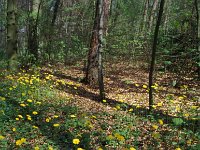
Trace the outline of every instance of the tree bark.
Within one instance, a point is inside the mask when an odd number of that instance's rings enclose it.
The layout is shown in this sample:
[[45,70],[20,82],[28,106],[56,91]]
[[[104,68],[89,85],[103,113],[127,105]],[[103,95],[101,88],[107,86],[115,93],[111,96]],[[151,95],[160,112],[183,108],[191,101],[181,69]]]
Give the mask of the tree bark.
[[[34,0],[30,2],[30,6],[29,11],[30,9],[29,23],[28,30],[29,28],[28,33],[28,49],[30,53],[30,55],[31,53],[36,61],[39,59],[38,58],[38,49],[39,45],[38,36],[38,24],[39,14],[41,2],[40,0]],[[36,62],[33,60],[32,59],[32,63]]]
[[149,5],[149,0],[145,0],[144,8],[143,15],[143,21],[142,28],[142,32],[145,32],[147,23],[148,19],[147,21],[148,17],[148,13]]
[[171,4],[171,0],[166,0],[166,2],[164,14],[165,14],[164,21],[164,31],[166,35],[168,31],[168,30],[169,16],[170,18],[169,13],[170,15]]
[[199,55],[199,59],[197,60],[198,62],[197,69],[198,75],[199,80],[200,78],[200,63],[199,65],[200,61],[200,19],[199,18],[200,14],[199,9],[199,5],[198,0],[195,0],[195,4],[196,14],[197,28],[197,50]]
[[160,5],[160,7],[158,17],[156,24],[154,35],[153,45],[152,48],[151,61],[149,75],[149,108],[150,112],[152,110],[153,100],[153,87],[152,89],[153,83],[153,79],[155,64],[156,56],[156,52],[157,42],[159,29],[161,22],[163,11],[165,0],[161,0]]
[[149,22],[149,33],[151,33],[153,24],[154,24],[154,20],[156,11],[158,6],[159,0],[154,0],[153,6],[151,12]]
[[57,16],[59,6],[60,2],[60,0],[56,0],[53,13],[53,16],[51,24],[52,28],[54,26]]
[[7,3],[7,50],[6,50],[8,62],[8,69],[12,69],[10,68],[15,67],[16,64],[14,64],[15,58],[16,60],[17,46],[17,21],[16,17],[17,13],[17,1],[15,0],[8,0]]
[[102,0],[97,0],[96,3],[96,10],[94,23],[93,28],[92,36],[90,45],[90,49],[88,55],[88,62],[87,66],[86,73],[85,81],[93,87],[99,87],[100,93],[100,98],[103,99],[105,98],[104,86],[103,81],[103,65],[102,61],[103,45],[104,21],[104,1]]

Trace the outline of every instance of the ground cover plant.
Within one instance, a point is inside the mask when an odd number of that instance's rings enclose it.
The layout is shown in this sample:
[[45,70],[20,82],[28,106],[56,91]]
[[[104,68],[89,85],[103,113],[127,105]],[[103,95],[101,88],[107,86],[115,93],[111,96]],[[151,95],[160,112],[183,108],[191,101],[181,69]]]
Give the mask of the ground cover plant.
[[[154,106],[154,111],[149,114],[147,110],[146,99],[146,92],[147,88],[145,82],[137,83],[119,75],[120,78],[113,80],[120,80],[124,83],[124,87],[120,87],[116,85],[112,85],[110,78],[106,78],[106,82],[113,92],[109,95],[107,99],[100,101],[93,95],[97,94],[95,90],[90,88],[79,82],[79,78],[83,75],[77,66],[72,66],[72,69],[67,71],[59,70],[54,71],[54,67],[48,68],[36,68],[25,71],[24,69],[17,73],[11,74],[5,71],[1,73],[1,82],[0,86],[1,94],[1,117],[0,115],[1,123],[0,130],[1,137],[0,141],[1,149],[163,149],[199,149],[199,128],[197,127],[199,123],[198,112],[199,107],[197,102],[199,97],[195,93],[191,95],[189,85],[182,85],[181,89],[176,90],[170,89],[170,93],[163,94],[159,95],[165,89],[159,82],[154,86],[158,93],[157,101]],[[73,76],[75,80],[68,78]],[[74,72],[79,72],[78,76]],[[177,91],[178,93],[170,94]]]

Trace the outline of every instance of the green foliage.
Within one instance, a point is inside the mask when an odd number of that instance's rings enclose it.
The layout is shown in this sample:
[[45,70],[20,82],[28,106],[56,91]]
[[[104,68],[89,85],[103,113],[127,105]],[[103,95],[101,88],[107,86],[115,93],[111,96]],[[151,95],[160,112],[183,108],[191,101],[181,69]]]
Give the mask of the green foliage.
[[185,122],[180,118],[175,118],[171,121],[173,121],[174,125],[179,126],[180,126]]

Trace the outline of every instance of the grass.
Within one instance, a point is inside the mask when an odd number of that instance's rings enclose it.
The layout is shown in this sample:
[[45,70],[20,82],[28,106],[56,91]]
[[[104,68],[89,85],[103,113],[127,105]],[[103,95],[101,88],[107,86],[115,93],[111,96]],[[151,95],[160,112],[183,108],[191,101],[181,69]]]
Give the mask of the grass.
[[[151,114],[147,114],[146,104],[141,102],[132,104],[119,94],[114,98],[109,98],[102,102],[95,99],[91,100],[91,96],[95,95],[93,91],[85,87],[71,77],[70,80],[65,80],[65,76],[59,77],[50,71],[48,73],[40,68],[34,68],[26,72],[24,69],[17,73],[12,74],[6,71],[2,72],[0,76],[0,149],[19,149],[23,150],[40,149],[44,150],[61,149],[71,150],[82,149],[88,150],[92,149],[96,150],[107,149],[131,150],[138,149],[181,149],[196,150],[200,148],[199,142],[200,136],[198,127],[199,119],[198,113],[199,109],[198,100],[195,96],[188,100],[189,88],[185,86],[181,87],[182,93],[178,95],[172,94],[166,94],[165,101],[157,102],[154,107],[155,111]],[[133,86],[144,95],[147,89],[144,83],[137,84],[127,80],[123,80],[126,86]],[[155,85],[155,89],[164,89],[158,85]],[[87,109],[87,105],[91,105],[91,109]],[[78,95],[81,95],[83,99],[79,99]]]

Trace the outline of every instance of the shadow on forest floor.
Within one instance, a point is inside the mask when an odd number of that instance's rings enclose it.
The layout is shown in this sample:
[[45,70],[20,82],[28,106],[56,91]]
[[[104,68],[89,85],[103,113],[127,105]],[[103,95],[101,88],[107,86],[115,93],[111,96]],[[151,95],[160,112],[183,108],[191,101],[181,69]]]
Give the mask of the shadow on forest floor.
[[[121,108],[123,111],[128,110],[132,108],[133,109],[133,113],[139,116],[146,117],[153,116],[156,118],[162,118],[164,121],[173,126],[172,121],[175,118],[181,118],[184,122],[183,128],[191,129],[191,125],[193,128],[194,132],[198,132],[199,130],[200,121],[198,120],[187,119],[183,117],[178,117],[170,115],[160,110],[157,110],[155,109],[151,112],[150,113],[148,108],[144,108],[142,107],[138,108],[135,106],[131,105],[127,103],[116,101],[118,100],[106,98],[106,101],[108,102],[105,103],[99,99],[99,95],[96,94],[87,90],[87,89],[82,86],[81,86],[77,88],[79,89],[75,90],[73,85],[68,85],[66,86],[58,86],[57,88],[60,90],[70,94],[79,96],[80,97],[89,99],[107,106],[108,105],[111,107],[115,107],[118,105],[122,106]],[[115,80],[114,78],[115,82],[116,83],[124,88],[130,89],[129,90],[129,92],[141,93],[145,93],[147,92],[143,89],[133,88],[136,86],[133,84],[127,84],[122,81],[118,80],[116,82],[116,77]],[[62,73],[54,73],[53,75],[60,79],[67,79],[75,82],[79,82],[80,80],[80,78],[76,78],[69,76],[71,75],[66,75]],[[162,90],[160,94],[167,93],[167,91]],[[45,72],[50,73],[52,72],[45,71]],[[173,93],[179,95],[181,95],[178,93]]]

